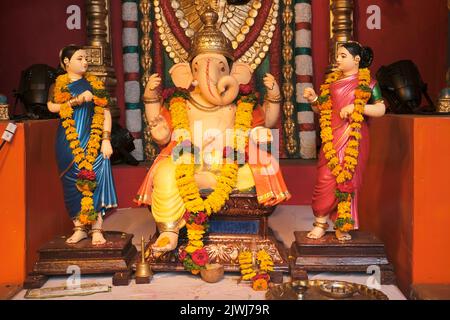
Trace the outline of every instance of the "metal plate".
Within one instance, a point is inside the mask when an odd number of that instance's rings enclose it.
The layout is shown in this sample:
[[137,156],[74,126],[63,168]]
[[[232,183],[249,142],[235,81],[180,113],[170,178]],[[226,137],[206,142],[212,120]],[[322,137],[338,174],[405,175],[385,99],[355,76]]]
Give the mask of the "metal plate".
[[[324,280],[303,280],[299,281],[295,281],[273,286],[266,292],[266,299],[271,300],[389,300],[387,296],[382,292],[378,290],[370,288],[364,285],[342,281]],[[338,291],[331,292],[331,288],[338,289]]]

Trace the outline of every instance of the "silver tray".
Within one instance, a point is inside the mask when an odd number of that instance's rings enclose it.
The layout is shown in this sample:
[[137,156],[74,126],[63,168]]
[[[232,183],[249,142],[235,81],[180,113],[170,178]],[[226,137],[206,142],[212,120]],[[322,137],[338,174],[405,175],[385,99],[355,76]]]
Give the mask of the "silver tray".
[[342,281],[324,280],[301,280],[285,283],[271,287],[266,294],[266,299],[271,300],[389,300],[387,296],[382,292],[378,290],[370,288],[364,285]]

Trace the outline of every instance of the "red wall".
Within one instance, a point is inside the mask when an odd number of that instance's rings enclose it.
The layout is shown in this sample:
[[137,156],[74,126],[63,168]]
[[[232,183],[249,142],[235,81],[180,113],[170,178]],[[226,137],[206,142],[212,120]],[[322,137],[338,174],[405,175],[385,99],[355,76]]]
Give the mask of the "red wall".
[[[0,5],[0,11],[2,15],[0,22],[0,37],[3,47],[0,51],[0,93],[7,95],[9,103],[13,106],[13,90],[18,89],[21,71],[34,64],[41,63],[57,67],[59,59],[58,55],[61,48],[69,44],[82,44],[86,42],[86,34],[84,14],[84,0],[24,0],[20,1],[14,0],[1,0]],[[66,10],[69,5],[80,5],[82,12],[81,30],[67,30],[66,23],[67,16]]]
[[[371,69],[374,75],[380,66],[389,64],[402,59],[410,59],[416,63],[421,73],[423,80],[428,83],[430,96],[435,100],[439,92],[445,85],[445,74],[447,69],[448,39],[448,17],[447,3],[443,0],[355,0],[355,39],[372,48],[375,53],[375,59]],[[323,75],[328,63],[329,13],[329,0],[316,0],[312,2],[313,12],[313,45],[315,86],[317,90],[323,80]],[[366,25],[366,21],[369,16],[366,12],[369,5],[378,5],[381,9],[381,30],[369,30]]]
[[[373,48],[375,53],[375,60],[371,70],[375,73],[380,66],[404,59],[409,59],[416,63],[424,81],[429,85],[429,93],[432,99],[436,100],[438,94],[445,85],[445,75],[447,70],[448,18],[447,0],[357,0],[355,14],[356,27],[354,32],[357,40]],[[381,9],[381,30],[369,30],[366,26],[367,15],[366,10],[369,5],[378,5]]]
[[[445,84],[445,80],[448,33],[447,25],[448,21],[446,2],[442,0],[421,1],[417,0],[359,0],[354,2],[356,7],[355,18],[355,36],[359,41],[372,47],[376,55],[372,69],[374,73],[381,65],[388,64],[401,59],[412,59],[418,66],[424,79],[430,86],[430,93],[434,98]],[[0,50],[0,93],[6,93],[12,105],[12,90],[18,87],[21,71],[34,63],[45,63],[53,66],[57,64],[59,50],[65,45],[72,43],[85,43],[86,37],[84,14],[84,0],[24,0],[20,1],[2,0],[0,4],[0,10],[3,14],[0,20],[0,38],[5,49]],[[313,43],[315,78],[315,85],[319,85],[328,62],[329,10],[328,0],[313,1]],[[115,51],[114,62],[118,75],[123,70],[120,53],[121,27],[120,0],[112,0],[112,14],[114,39],[113,46]],[[79,5],[82,10],[82,30],[68,30],[66,26],[66,8],[71,4]],[[382,30],[368,30],[366,26],[367,7],[374,4],[380,6],[382,11]],[[119,76],[119,83],[118,87],[119,105],[122,105],[123,81]]]
[[[382,64],[388,64],[401,59],[411,59],[418,65],[423,78],[429,85],[429,92],[434,100],[439,92],[445,85],[445,74],[447,67],[448,21],[446,1],[442,0],[357,0],[355,4],[355,37],[363,43],[372,47],[376,55],[372,70],[374,74]],[[8,96],[10,104],[13,104],[12,90],[18,87],[21,71],[34,63],[43,63],[56,66],[58,62],[58,52],[64,46],[71,43],[86,43],[84,0],[1,0],[0,5],[2,16],[0,23],[0,36],[3,48],[0,52],[0,92]],[[316,0],[312,2],[313,8],[313,45],[315,80],[316,89],[320,85],[328,60],[329,16],[329,0]],[[123,80],[120,76],[123,72],[121,52],[121,0],[111,0],[111,7],[114,59],[114,64],[118,77],[117,94],[122,111],[121,123],[124,124],[123,105]],[[80,5],[82,12],[82,30],[68,30],[66,26],[66,8],[71,4]],[[382,11],[382,30],[368,30],[366,26],[367,7],[374,4],[380,6]]]
[[[87,38],[86,33],[85,0],[0,0],[0,9],[2,15],[0,22],[0,37],[3,47],[0,51],[0,93],[7,95],[10,106],[14,104],[13,90],[18,89],[21,71],[34,64],[41,63],[56,67],[59,62],[59,52],[61,48],[69,44],[86,44]],[[114,55],[113,63],[118,74],[123,74],[123,65],[121,53],[122,49],[121,35],[122,31],[121,10],[121,0],[111,0],[111,7],[112,31],[114,40],[113,45]],[[69,30],[66,26],[66,21],[69,16],[66,12],[69,5],[78,5],[81,10],[81,30]],[[117,94],[119,107],[121,105],[121,122],[124,126],[123,78],[118,76]],[[17,112],[20,113],[20,105]]]
[[329,0],[322,0],[318,1],[312,1],[313,18],[312,25],[312,46],[314,61],[313,60],[314,76],[314,85],[318,92],[318,90],[323,80],[323,76],[328,65],[328,53],[330,33],[330,16],[329,12],[330,8],[329,4]]

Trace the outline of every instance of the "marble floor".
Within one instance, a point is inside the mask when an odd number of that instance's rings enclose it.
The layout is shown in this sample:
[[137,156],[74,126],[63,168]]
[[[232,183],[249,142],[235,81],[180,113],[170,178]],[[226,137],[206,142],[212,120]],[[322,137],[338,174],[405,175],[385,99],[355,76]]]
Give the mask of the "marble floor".
[[[97,293],[87,297],[79,296],[62,297],[57,299],[70,300],[102,300],[106,299],[121,300],[133,299],[138,300],[259,300],[265,299],[265,293],[255,291],[246,283],[238,283],[239,273],[226,274],[222,281],[212,284],[202,281],[199,277],[190,275],[186,273],[156,273],[150,284],[144,284],[136,285],[133,279],[128,286],[122,286],[118,287],[112,286],[112,280],[110,276],[82,276],[81,284],[90,283],[97,283],[111,286],[111,292]],[[312,224],[313,218],[311,208],[307,206],[279,206],[269,219],[269,224],[278,239],[283,242],[286,247],[290,247],[294,239],[294,231],[308,230]],[[134,243],[138,246],[142,235],[146,240],[155,230],[155,224],[147,209],[143,208],[120,209],[105,219],[104,230],[117,230],[134,234]],[[367,284],[370,275],[348,273],[319,273],[310,275],[310,279],[317,279],[340,280],[363,284]],[[382,285],[381,289],[391,300],[405,300],[404,296],[395,285]],[[66,277],[51,277],[43,288],[57,287],[66,285]],[[13,298],[17,300],[24,299],[26,290],[22,290]],[[286,276],[286,282],[290,279]]]

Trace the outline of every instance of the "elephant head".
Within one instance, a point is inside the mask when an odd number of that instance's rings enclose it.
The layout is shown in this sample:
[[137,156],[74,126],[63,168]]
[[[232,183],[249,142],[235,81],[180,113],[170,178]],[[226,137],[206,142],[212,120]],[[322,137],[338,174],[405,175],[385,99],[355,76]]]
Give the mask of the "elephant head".
[[251,80],[252,70],[248,64],[237,62],[233,63],[231,70],[228,61],[224,55],[216,53],[203,53],[198,55],[192,60],[191,64],[187,63],[179,63],[173,66],[169,72],[175,85],[186,89],[190,87],[194,80],[197,84],[201,94],[204,99],[215,106],[219,105],[223,106],[232,103],[236,98],[239,92],[239,85],[246,84]]

